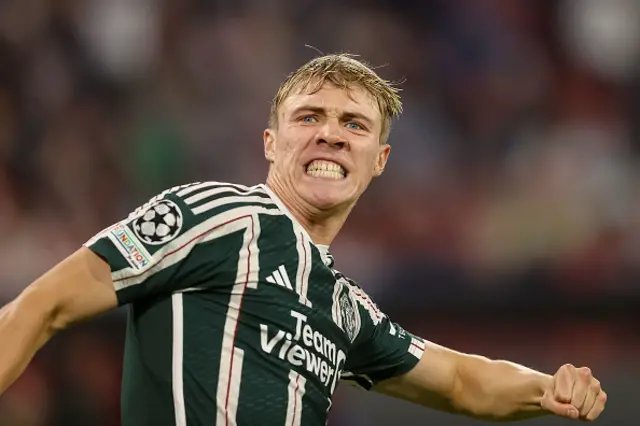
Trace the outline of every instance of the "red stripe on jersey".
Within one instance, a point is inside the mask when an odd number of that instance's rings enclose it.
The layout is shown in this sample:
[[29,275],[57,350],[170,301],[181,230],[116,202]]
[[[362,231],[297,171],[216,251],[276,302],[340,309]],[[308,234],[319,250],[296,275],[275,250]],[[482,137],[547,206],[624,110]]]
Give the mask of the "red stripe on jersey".
[[[306,259],[307,261],[307,246],[306,242],[304,238],[304,233],[301,232],[300,239],[304,252],[304,261],[302,277],[304,277],[306,273],[307,264]],[[304,288],[301,288],[301,293],[306,296],[304,296],[306,302],[308,299],[306,295],[306,292]],[[301,285],[305,285],[306,280],[302,279],[302,281]],[[308,281],[307,284],[308,286]]]
[[352,288],[352,290],[356,296],[360,297],[363,301],[367,303],[367,304],[375,314],[377,318],[381,320],[384,316],[376,306],[366,294],[362,293],[361,293],[355,289]]

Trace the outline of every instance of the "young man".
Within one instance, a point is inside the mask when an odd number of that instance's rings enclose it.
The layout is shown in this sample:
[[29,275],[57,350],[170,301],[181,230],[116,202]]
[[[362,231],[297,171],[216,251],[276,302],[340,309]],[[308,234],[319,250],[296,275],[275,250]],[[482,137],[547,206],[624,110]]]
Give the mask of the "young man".
[[416,337],[390,321],[355,283],[336,270],[328,248],[368,183],[383,172],[391,148],[386,144],[392,119],[402,111],[397,91],[364,64],[346,55],[331,55],[312,60],[287,78],[274,99],[268,128],[264,133],[265,155],[270,164],[266,185],[250,187],[216,182],[195,183],[166,190],[116,224],[99,233],[76,252],[37,280],[0,312],[0,394],[19,376],[34,355],[57,331],[127,303],[131,308],[128,322],[122,393],[122,426],[324,425],[338,380],[438,409],[490,420],[515,420],[550,413],[575,419],[595,420],[604,408],[606,395],[588,369],[566,364],[553,377],[512,363],[457,352]]

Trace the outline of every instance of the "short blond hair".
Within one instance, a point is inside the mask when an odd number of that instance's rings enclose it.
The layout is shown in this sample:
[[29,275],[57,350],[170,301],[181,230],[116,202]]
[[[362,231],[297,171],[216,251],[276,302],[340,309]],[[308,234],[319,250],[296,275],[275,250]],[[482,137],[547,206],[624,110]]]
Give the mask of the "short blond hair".
[[381,143],[386,143],[391,129],[391,122],[402,113],[402,103],[399,95],[400,89],[393,83],[382,78],[365,62],[355,59],[353,55],[341,53],[318,57],[308,62],[289,75],[280,86],[271,104],[269,123],[269,128],[278,128],[278,112],[285,100],[297,90],[308,90],[310,94],[319,91],[325,83],[329,83],[339,88],[349,91],[355,88],[363,89],[373,96],[377,103],[382,116],[382,128],[380,137]]

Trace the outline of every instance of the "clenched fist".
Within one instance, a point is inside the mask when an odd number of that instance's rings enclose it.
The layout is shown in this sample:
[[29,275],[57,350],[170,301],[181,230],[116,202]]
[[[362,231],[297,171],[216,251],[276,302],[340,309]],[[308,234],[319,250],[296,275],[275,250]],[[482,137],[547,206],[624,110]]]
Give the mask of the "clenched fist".
[[551,386],[545,392],[541,404],[542,408],[554,414],[568,418],[592,421],[599,417],[605,406],[607,395],[602,389],[600,383],[592,374],[591,370],[586,367],[577,368],[570,364],[565,364],[554,375]]

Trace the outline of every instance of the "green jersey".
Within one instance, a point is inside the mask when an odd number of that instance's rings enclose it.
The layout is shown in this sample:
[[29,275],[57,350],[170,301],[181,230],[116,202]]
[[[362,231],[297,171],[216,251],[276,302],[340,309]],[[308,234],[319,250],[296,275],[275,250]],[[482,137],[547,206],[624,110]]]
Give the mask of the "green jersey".
[[133,212],[129,217],[104,230],[84,244],[108,262],[119,304],[129,306],[122,389],[122,426],[243,426],[247,425],[324,426],[337,383],[342,379],[367,390],[382,380],[408,372],[418,362],[424,350],[424,342],[390,321],[357,284],[336,270],[326,247],[316,245],[273,192],[263,185],[251,187],[207,181],[168,189]]

